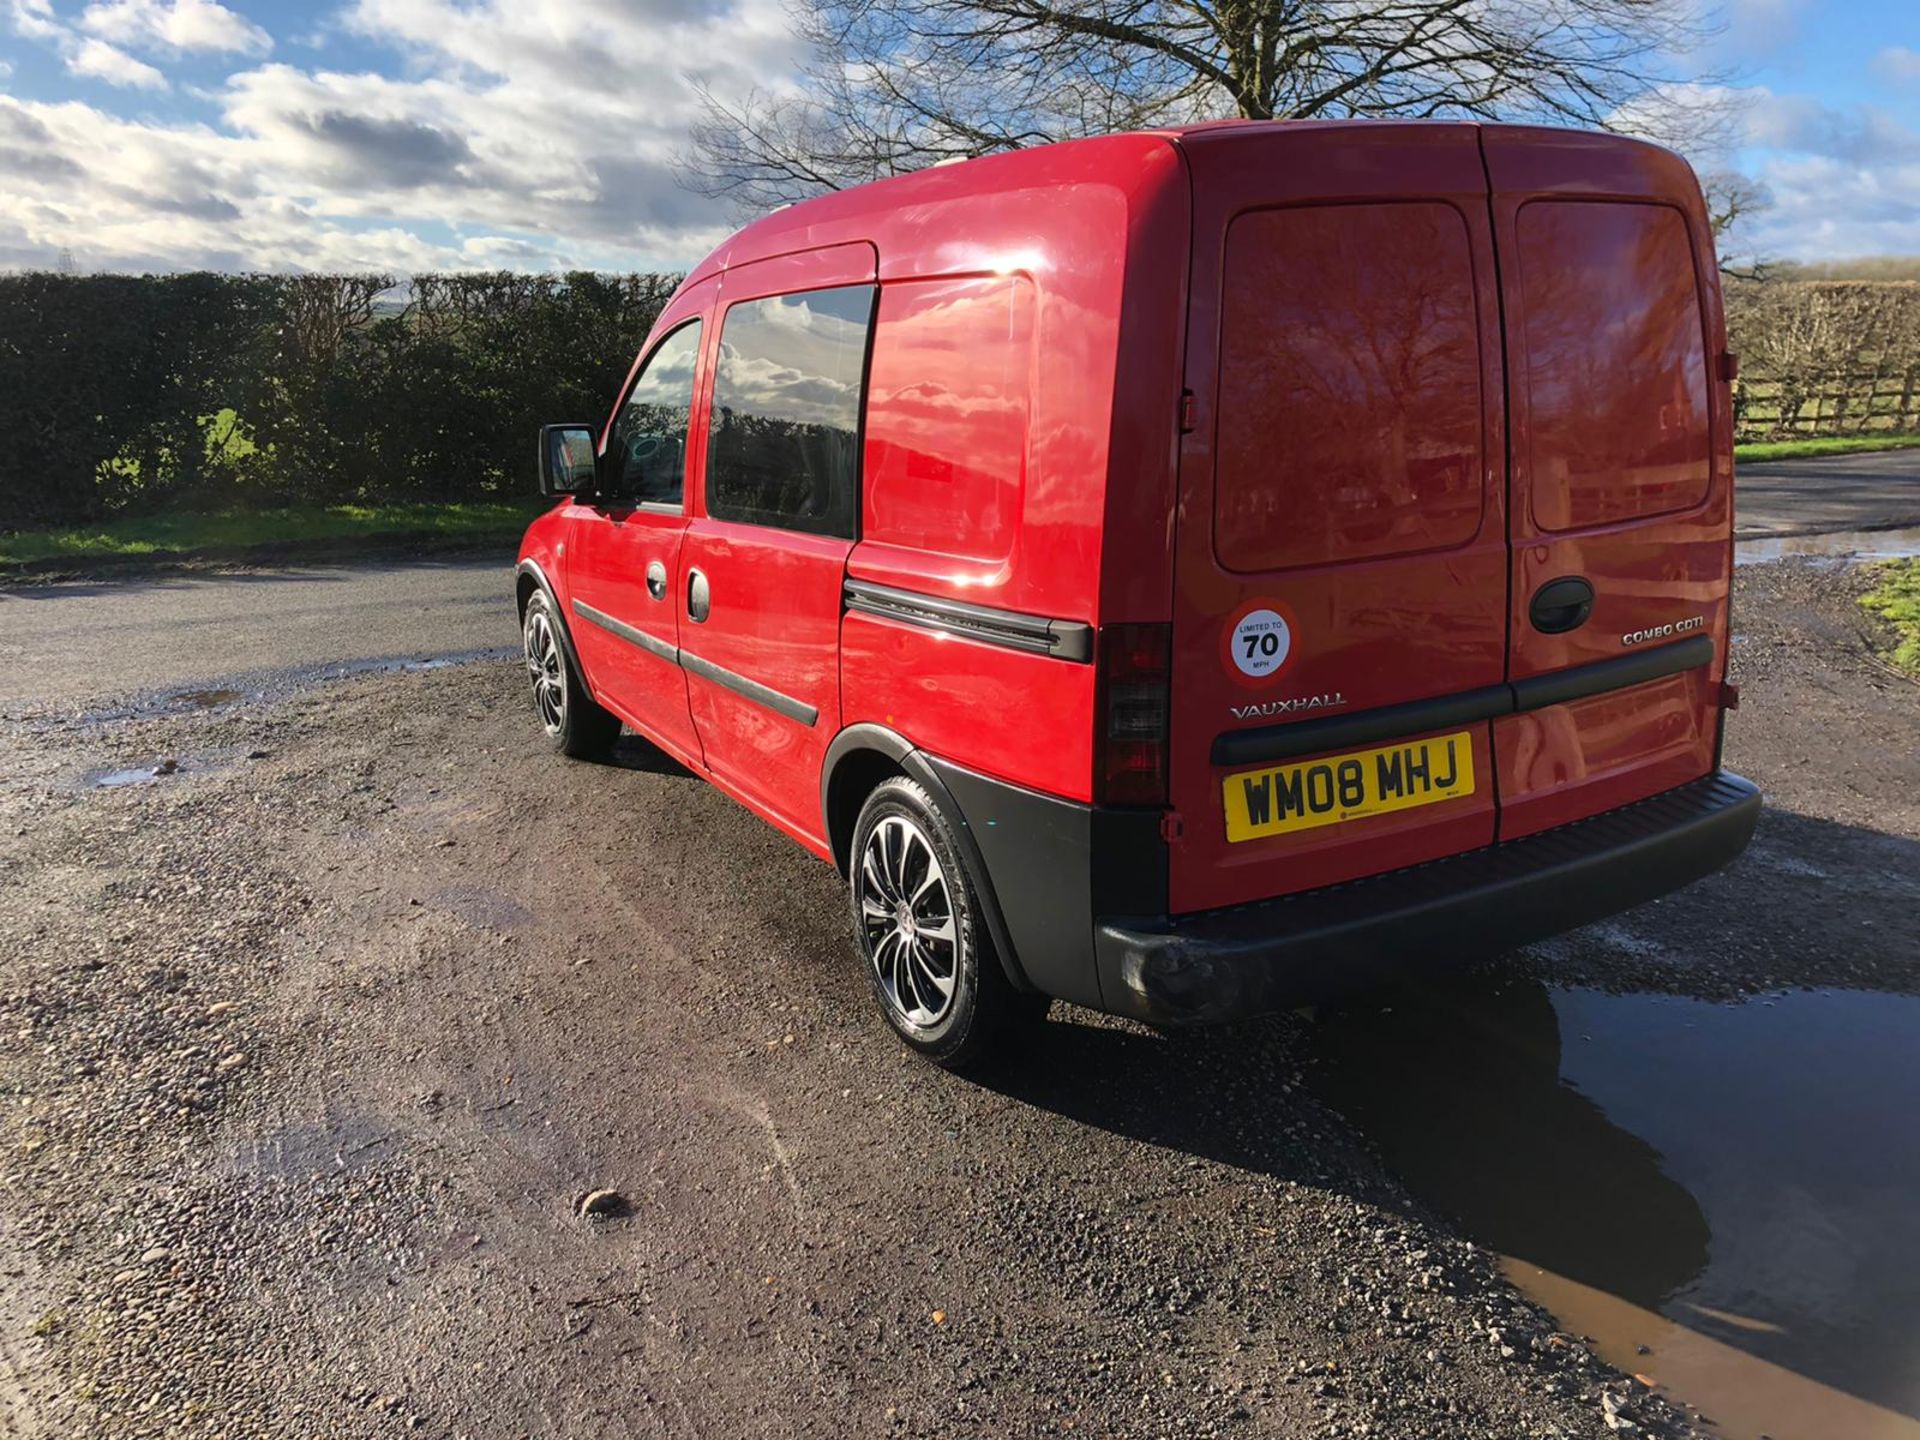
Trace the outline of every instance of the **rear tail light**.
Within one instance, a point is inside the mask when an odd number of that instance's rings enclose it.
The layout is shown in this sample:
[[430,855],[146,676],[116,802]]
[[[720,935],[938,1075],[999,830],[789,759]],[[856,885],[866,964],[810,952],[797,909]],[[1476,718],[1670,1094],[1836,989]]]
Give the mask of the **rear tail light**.
[[1167,799],[1170,666],[1170,626],[1166,624],[1122,624],[1103,627],[1099,633],[1097,692],[1097,773],[1099,798],[1110,804],[1142,806],[1164,805]]

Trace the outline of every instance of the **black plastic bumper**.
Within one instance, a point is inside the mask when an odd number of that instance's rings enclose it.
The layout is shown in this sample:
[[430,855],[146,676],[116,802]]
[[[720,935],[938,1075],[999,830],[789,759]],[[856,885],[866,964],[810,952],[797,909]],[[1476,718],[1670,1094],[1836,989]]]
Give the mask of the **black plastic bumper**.
[[1498,952],[1592,922],[1675,890],[1726,865],[1748,845],[1761,810],[1760,792],[1748,780],[1720,772],[1650,799],[1543,833],[1439,861],[1305,894],[1169,920],[1106,919],[1096,925],[1095,943],[1100,989],[1106,1009],[1162,1024],[1218,1022],[1272,1012],[1374,985],[1397,973]]

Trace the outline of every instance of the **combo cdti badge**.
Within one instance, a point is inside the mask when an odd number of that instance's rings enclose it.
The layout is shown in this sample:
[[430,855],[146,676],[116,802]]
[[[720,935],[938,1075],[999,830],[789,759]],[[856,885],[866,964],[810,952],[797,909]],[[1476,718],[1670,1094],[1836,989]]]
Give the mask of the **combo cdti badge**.
[[572,756],[605,751],[624,722],[844,873],[857,941],[883,1013],[910,1046],[949,1066],[972,1060],[1055,997],[1161,1024],[1228,1019],[1297,1004],[1399,968],[1539,939],[1666,893],[1727,863],[1750,840],[1761,802],[1754,786],[1720,768],[1732,531],[1731,377],[1709,224],[1693,172],[1669,151],[1613,136],[1465,123],[1231,123],[1046,146],[888,180],[783,209],[736,234],[696,268],[664,309],[605,428],[546,426],[540,448],[543,488],[563,499],[527,531],[517,583],[535,704],[554,745]]

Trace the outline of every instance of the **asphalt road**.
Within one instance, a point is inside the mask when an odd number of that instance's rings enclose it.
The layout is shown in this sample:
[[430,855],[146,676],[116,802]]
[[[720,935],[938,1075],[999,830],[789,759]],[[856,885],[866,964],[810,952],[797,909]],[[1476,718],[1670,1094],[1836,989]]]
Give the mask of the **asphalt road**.
[[206,571],[171,573],[140,579],[68,582],[0,588],[0,714],[108,704],[127,697],[198,688],[237,689],[250,694],[276,693],[327,667],[486,652],[517,644],[510,559],[317,566],[270,571]]
[[1736,519],[1738,540],[1793,534],[1851,531],[1920,525],[1920,448],[1844,456],[1758,463],[1736,468]]

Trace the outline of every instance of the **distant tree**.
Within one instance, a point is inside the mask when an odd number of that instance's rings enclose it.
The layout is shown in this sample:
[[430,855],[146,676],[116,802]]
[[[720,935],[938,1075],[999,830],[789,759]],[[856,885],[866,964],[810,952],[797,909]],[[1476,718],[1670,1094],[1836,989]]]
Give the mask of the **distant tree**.
[[801,0],[795,18],[811,55],[803,86],[727,101],[708,89],[683,171],[688,185],[751,211],[938,162],[1089,134],[1234,116],[1258,119],[1371,116],[1488,118],[1617,127],[1651,96],[1666,119],[1714,104],[1712,87],[1685,83],[1669,67],[1717,26],[1692,0]]

